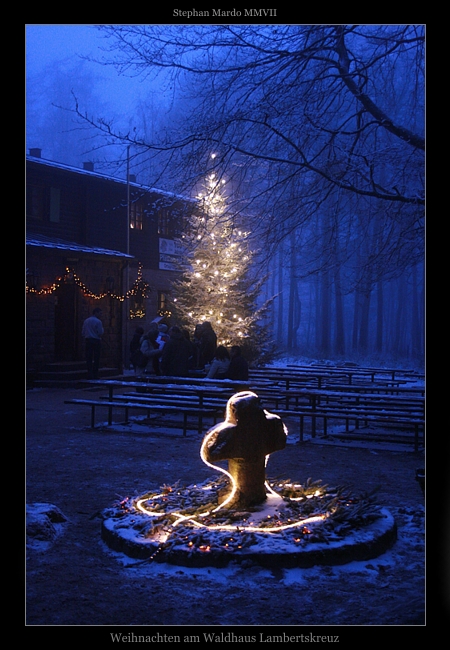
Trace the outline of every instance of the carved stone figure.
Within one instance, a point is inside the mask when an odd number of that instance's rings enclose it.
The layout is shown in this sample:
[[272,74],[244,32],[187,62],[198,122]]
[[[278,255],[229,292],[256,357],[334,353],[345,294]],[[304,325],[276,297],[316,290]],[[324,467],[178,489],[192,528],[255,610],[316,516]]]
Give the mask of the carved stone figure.
[[244,508],[264,502],[266,498],[265,475],[266,457],[275,451],[284,449],[286,445],[287,431],[280,417],[263,409],[256,394],[248,390],[236,394],[228,400],[225,420],[208,431],[202,445],[202,456],[207,462],[212,463],[223,460],[228,460],[228,470],[234,482],[227,494],[223,496],[222,503],[229,498],[229,502],[223,505],[235,508]]

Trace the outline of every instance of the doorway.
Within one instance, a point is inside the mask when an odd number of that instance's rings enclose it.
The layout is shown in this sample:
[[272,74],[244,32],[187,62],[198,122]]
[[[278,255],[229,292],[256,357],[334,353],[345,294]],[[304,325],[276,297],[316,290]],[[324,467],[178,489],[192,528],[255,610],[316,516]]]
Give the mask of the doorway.
[[55,361],[77,361],[79,352],[78,345],[78,293],[76,285],[64,283],[55,292],[56,299],[55,312]]

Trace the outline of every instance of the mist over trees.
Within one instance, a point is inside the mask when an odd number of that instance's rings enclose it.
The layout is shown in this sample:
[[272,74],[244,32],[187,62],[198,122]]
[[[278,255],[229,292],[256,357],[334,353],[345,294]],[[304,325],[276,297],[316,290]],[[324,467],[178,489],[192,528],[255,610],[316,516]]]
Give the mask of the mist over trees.
[[424,351],[424,221],[425,190],[424,171],[424,62],[425,28],[420,25],[102,25],[110,61],[120,73],[133,73],[152,85],[162,72],[174,99],[170,120],[150,130],[141,120],[126,130],[109,120],[98,119],[78,100],[74,110],[83,124],[94,128],[110,144],[132,144],[134,164],[151,172],[163,189],[189,193],[206,170],[225,176],[232,191],[229,209],[244,219],[258,252],[255,273],[270,273],[265,296],[277,295],[269,322],[282,349],[318,356],[422,359]]
[[88,160],[92,150],[92,145],[97,133],[95,127],[78,124],[69,108],[73,103],[73,96],[78,97],[85,106],[95,106],[95,110],[101,112],[105,109],[105,103],[96,91],[98,79],[82,61],[74,63],[66,61],[47,66],[39,75],[27,78],[27,110],[26,135],[29,146],[44,148],[47,159],[74,165],[78,165],[80,160]]

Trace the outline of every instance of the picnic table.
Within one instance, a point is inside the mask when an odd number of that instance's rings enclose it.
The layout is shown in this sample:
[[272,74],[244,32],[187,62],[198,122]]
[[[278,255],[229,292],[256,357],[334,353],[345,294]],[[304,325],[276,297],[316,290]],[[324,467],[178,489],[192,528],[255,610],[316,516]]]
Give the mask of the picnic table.
[[[197,418],[197,429],[200,434],[203,428],[203,417],[211,416],[215,425],[218,417],[223,417],[228,399],[235,393],[243,389],[242,382],[171,377],[161,377],[153,376],[136,381],[130,380],[86,380],[87,385],[107,389],[107,395],[96,399],[74,399],[64,401],[69,404],[88,405],[91,409],[91,428],[95,428],[95,414],[97,409],[103,407],[108,409],[108,425],[112,424],[113,409],[119,409],[125,412],[125,421],[128,421],[129,410],[145,410],[149,416],[153,414],[181,414],[183,418],[183,433],[185,437],[188,426],[188,418],[192,416]],[[121,395],[114,394],[117,389],[128,391],[134,389],[133,393],[128,393]]]
[[183,418],[183,435],[187,435],[188,417],[197,417],[197,432],[202,433],[204,417],[213,418],[215,424],[218,417],[223,417],[228,399],[237,392],[248,390],[255,392],[263,405],[275,410],[280,416],[299,416],[300,441],[303,441],[303,425],[305,417],[311,417],[312,437],[316,436],[316,418],[323,418],[324,432],[327,436],[327,423],[328,419],[345,420],[347,430],[349,421],[354,421],[357,429],[360,422],[374,421],[413,429],[416,449],[419,441],[419,430],[424,428],[424,393],[411,392],[410,387],[396,386],[385,386],[382,393],[379,385],[371,382],[363,386],[345,383],[322,387],[319,380],[329,375],[328,371],[313,372],[316,382],[297,382],[298,377],[284,370],[280,372],[272,371],[252,377],[247,382],[222,379],[209,379],[202,377],[174,377],[150,375],[137,379],[88,380],[87,385],[106,389],[107,395],[97,400],[70,400],[66,403],[91,405],[91,425],[94,429],[95,409],[102,406],[108,408],[108,423],[111,424],[113,409],[124,409],[126,422],[131,409],[145,410],[148,414],[181,414]]
[[419,446],[419,431],[424,430],[425,414],[425,398],[420,395],[399,395],[322,390],[311,388],[290,389],[282,392],[284,396],[284,402],[280,399],[273,410],[282,417],[289,416],[299,418],[299,424],[300,442],[304,438],[304,419],[309,417],[311,421],[311,432],[313,439],[316,435],[316,429],[317,419],[323,419],[323,436],[327,437],[327,426],[328,420],[345,421],[346,431],[349,432],[349,422],[354,421],[354,430],[359,429],[361,423],[379,423],[393,427],[414,431],[413,442],[416,451]]
[[256,369],[250,370],[249,375],[250,381],[258,381],[264,379],[279,383],[284,382],[287,390],[291,385],[308,384],[308,385],[315,384],[320,389],[326,386],[330,386],[340,381],[349,386],[354,385],[358,385],[358,382],[367,382],[368,378],[373,385],[400,386],[411,381],[407,379],[393,378],[376,378],[375,374],[362,372],[355,368],[347,369],[321,369],[307,368],[302,370],[285,367],[286,368],[266,369]]
[[338,392],[369,393],[375,395],[381,395],[386,394],[404,396],[417,396],[424,397],[425,393],[425,386],[419,384],[416,386],[407,385],[409,386],[380,383],[343,384],[333,384],[326,384],[324,389],[329,391]]
[[294,399],[296,406],[303,397],[312,407],[313,409],[324,403],[328,404],[335,403],[348,405],[355,404],[362,404],[393,408],[395,407],[416,409],[423,414],[425,406],[425,397],[421,395],[407,394],[400,395],[387,393],[383,394],[370,392],[325,390],[302,388],[281,391],[284,395],[286,408],[290,408],[290,402]]
[[239,392],[242,386],[242,382],[227,382],[223,380],[216,381],[212,380],[207,381],[203,380],[188,378],[166,377],[159,377],[156,376],[139,381],[103,380],[88,380],[86,384],[107,388],[110,400],[114,399],[114,391],[118,389],[130,389],[134,388],[136,392],[143,393],[177,394],[190,393],[198,396],[200,403],[208,395],[227,395],[231,396],[234,392]]
[[338,372],[342,371],[343,369],[352,371],[352,372],[370,376],[373,382],[376,375],[389,375],[393,381],[401,377],[408,378],[409,381],[420,380],[424,379],[424,374],[411,369],[388,368],[374,367],[370,367],[355,365],[338,364],[334,366],[332,366],[325,364],[316,363],[310,366],[306,366],[295,364],[287,364],[286,368],[291,369],[305,370],[314,369],[325,369]]
[[[293,385],[306,384],[310,385],[314,383],[319,389],[322,388],[323,382],[330,378],[331,373],[325,371],[295,372],[284,369],[273,369],[269,370],[261,369],[249,370],[249,382],[258,385],[263,381],[270,382],[274,384],[279,384],[284,383],[286,389]],[[340,373],[339,378],[350,381],[348,373]]]

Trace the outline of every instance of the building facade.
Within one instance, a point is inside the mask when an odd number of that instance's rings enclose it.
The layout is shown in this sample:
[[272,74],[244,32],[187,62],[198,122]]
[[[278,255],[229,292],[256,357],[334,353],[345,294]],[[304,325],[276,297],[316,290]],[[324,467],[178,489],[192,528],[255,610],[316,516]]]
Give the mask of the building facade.
[[138,324],[146,330],[150,322],[156,318],[171,319],[166,304],[180,251],[176,241],[186,218],[195,207],[194,202],[179,196],[138,184],[133,177],[123,180],[97,173],[89,162],[80,169],[42,159],[40,150],[32,149],[26,159],[26,267],[27,299],[26,310],[27,366],[36,372],[48,365],[81,362],[84,358],[84,346],[81,336],[82,324],[96,306],[101,307],[104,330],[101,365],[121,372],[129,363],[128,354],[129,342]]

